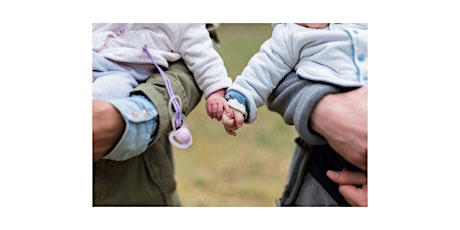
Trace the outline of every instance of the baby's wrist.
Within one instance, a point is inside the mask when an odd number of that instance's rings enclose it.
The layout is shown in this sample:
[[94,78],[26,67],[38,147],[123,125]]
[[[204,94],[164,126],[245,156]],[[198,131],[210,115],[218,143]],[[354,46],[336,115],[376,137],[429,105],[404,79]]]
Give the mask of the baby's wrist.
[[221,89],[216,91],[212,93],[211,94],[211,95],[215,95],[225,97],[226,89]]

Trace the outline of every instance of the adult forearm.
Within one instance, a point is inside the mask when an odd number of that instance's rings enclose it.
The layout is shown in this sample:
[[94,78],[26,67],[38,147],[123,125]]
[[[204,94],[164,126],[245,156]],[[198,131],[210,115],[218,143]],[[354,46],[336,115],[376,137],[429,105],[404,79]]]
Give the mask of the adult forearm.
[[367,169],[367,86],[354,90],[345,93],[341,93],[343,89],[339,87],[323,83],[309,81],[298,77],[293,73],[289,73],[280,83],[269,98],[267,105],[268,109],[280,114],[286,123],[295,126],[299,136],[309,144],[314,145],[319,145],[329,143],[335,151],[351,163],[366,171]]
[[93,99],[92,104],[92,109],[93,115],[92,119],[93,135],[93,161],[95,162],[101,158],[111,150],[115,145],[121,137],[125,128],[125,124],[123,119],[121,115],[115,107],[106,101],[98,99]]
[[328,95],[319,101],[311,114],[310,125],[314,130],[326,138],[333,149],[351,163],[364,170],[367,170],[367,85],[358,89],[350,91],[345,93]]
[[294,125],[300,137],[306,141],[307,143],[316,145],[327,143],[326,139],[310,128],[309,123],[311,112],[318,101],[326,95],[340,92],[340,88],[327,84],[315,82],[299,78],[294,72],[290,72],[279,84],[268,99],[267,106],[269,110],[276,112],[281,115],[286,123],[290,125]]

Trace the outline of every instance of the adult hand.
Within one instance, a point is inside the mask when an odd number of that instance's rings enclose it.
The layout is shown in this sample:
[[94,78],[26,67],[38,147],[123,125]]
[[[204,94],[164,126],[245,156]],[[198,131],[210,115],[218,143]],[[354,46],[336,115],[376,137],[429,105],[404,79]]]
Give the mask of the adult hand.
[[367,185],[367,175],[363,172],[359,172],[345,171],[347,170],[336,172],[338,171],[327,170],[326,174],[331,180],[339,184],[339,191],[348,203],[352,206],[360,206],[367,207],[368,204],[367,199],[368,188]]
[[336,94],[330,94],[322,98],[315,107],[311,115],[310,124],[313,129],[324,137],[335,151],[348,161],[363,170],[367,172],[367,134],[368,86],[363,86],[361,88],[344,93]]
[[114,106],[104,100],[98,99],[93,99],[92,104],[92,110],[93,114],[92,118],[93,136],[93,161],[95,162],[104,156],[116,144],[121,137],[124,131],[125,127],[125,123],[122,116]]

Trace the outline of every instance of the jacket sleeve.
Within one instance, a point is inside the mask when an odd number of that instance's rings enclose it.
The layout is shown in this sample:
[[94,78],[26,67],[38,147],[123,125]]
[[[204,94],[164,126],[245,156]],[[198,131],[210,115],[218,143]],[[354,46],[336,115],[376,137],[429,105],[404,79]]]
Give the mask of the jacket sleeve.
[[177,41],[180,53],[188,69],[194,74],[195,80],[202,91],[205,98],[208,98],[209,95],[214,92],[221,89],[226,89],[231,86],[232,80],[228,75],[224,62],[220,55],[214,48],[212,37],[210,39],[210,31],[207,30],[205,24],[197,24],[193,23],[191,24],[181,24],[181,28],[182,32],[179,41]]
[[342,91],[339,87],[325,83],[311,81],[299,77],[293,72],[291,72],[281,81],[268,99],[267,104],[268,109],[281,115],[286,123],[290,125],[294,125],[300,137],[309,144],[316,145],[326,144],[327,142],[323,137],[310,128],[309,123],[310,115],[317,102],[326,95],[332,93],[339,93]]
[[249,106],[248,111],[249,109],[248,123],[252,123],[257,118],[257,108],[267,103],[267,99],[278,84],[286,74],[293,70],[298,60],[299,55],[296,51],[297,47],[294,46],[294,37],[289,30],[284,27],[278,26],[274,30],[271,38],[264,42],[261,46],[259,51],[249,60],[248,64],[243,70],[241,74],[236,78],[234,84],[228,89],[236,91],[243,95],[246,99]]

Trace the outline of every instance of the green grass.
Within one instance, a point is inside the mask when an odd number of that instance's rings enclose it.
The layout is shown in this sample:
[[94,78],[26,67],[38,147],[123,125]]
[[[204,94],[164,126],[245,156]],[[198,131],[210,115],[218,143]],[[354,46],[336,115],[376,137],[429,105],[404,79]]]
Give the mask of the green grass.
[[[296,135],[294,127],[286,125],[278,114],[268,111],[265,106],[259,108],[257,120],[251,124],[245,124],[242,129],[238,130],[236,138],[226,133],[221,123],[216,120],[212,120],[206,115],[204,99],[188,117],[188,125],[192,133],[194,142],[192,146],[185,150],[175,148],[174,153],[178,191],[181,198],[182,205],[186,207],[271,207],[275,206],[275,199],[282,194],[290,162],[290,158],[294,148],[294,139]],[[229,75],[233,78],[237,76],[247,64],[249,60],[259,49],[261,44],[271,36],[271,24],[221,24],[218,31],[222,43],[219,52],[224,60]]]

